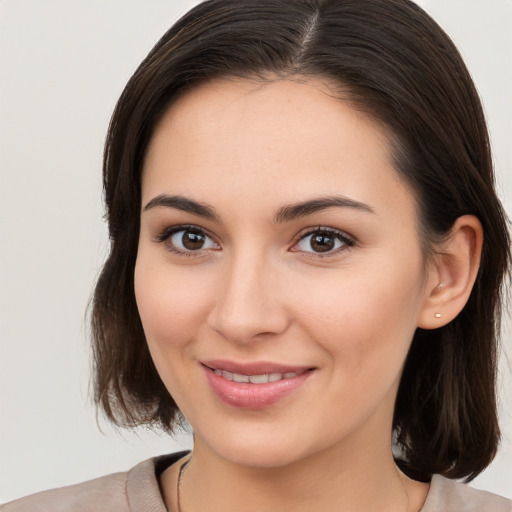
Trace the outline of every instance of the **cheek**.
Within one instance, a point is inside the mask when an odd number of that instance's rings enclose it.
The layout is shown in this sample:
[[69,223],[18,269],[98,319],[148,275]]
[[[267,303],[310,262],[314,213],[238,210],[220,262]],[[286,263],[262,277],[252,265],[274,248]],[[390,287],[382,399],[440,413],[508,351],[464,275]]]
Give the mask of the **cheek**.
[[422,273],[421,258],[414,254],[403,264],[385,264],[385,258],[378,258],[379,265],[372,266],[366,265],[359,270],[354,268],[338,272],[327,282],[317,282],[313,288],[310,279],[308,298],[298,303],[296,316],[303,325],[338,365],[356,373],[364,367],[366,375],[370,371],[378,372],[390,366],[399,371],[405,358],[417,325],[417,319],[422,301],[422,288],[421,284]]
[[151,349],[155,344],[160,345],[160,350],[166,351],[185,344],[195,333],[203,318],[208,310],[208,282],[193,275],[190,270],[174,269],[165,262],[153,264],[149,264],[143,252],[138,257],[135,269],[135,294],[139,312],[148,343]]
[[[194,393],[192,383],[198,381],[193,372],[194,368],[190,363],[191,358],[189,353],[192,340],[197,339],[200,327],[208,309],[207,289],[204,285],[204,280],[198,279],[179,269],[172,272],[169,264],[165,260],[159,264],[145,257],[144,253],[140,252],[136,263],[134,279],[136,300],[149,350],[158,373],[169,392],[185,415],[189,414],[187,405],[191,402],[190,393]],[[192,403],[199,403],[199,394]]]

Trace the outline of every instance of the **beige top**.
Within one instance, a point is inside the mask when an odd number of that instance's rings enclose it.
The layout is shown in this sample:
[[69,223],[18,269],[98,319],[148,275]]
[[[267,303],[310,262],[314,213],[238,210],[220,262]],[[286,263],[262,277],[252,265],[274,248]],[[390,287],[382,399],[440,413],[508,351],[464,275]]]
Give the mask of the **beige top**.
[[[139,464],[127,472],[113,474],[79,484],[38,493],[4,505],[0,507],[0,512],[168,512],[161,496],[157,476],[167,467],[183,456],[186,452],[178,453],[150,459]],[[488,492],[474,489],[466,485],[435,475],[432,480],[430,490],[421,512],[512,512],[512,501]]]

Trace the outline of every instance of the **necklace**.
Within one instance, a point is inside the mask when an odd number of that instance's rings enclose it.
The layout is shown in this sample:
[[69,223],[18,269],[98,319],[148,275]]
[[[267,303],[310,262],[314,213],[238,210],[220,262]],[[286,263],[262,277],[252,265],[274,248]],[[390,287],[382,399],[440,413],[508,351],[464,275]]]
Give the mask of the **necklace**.
[[409,494],[400,475],[400,473],[398,469],[397,470],[397,475],[401,485],[403,492],[405,496],[405,508],[406,512],[409,512],[410,508],[410,503]]
[[177,512],[181,512],[181,505],[180,492],[184,473],[190,462],[191,458],[190,456],[180,467],[178,475],[176,492],[177,502]]
[[[181,512],[181,497],[180,493],[184,474],[191,460],[191,456],[181,464],[178,475],[177,481],[176,492],[177,512]],[[409,511],[410,504],[409,501],[409,496],[407,491],[401,478],[397,470],[397,475],[402,487],[405,496],[406,502],[405,508],[406,512]]]

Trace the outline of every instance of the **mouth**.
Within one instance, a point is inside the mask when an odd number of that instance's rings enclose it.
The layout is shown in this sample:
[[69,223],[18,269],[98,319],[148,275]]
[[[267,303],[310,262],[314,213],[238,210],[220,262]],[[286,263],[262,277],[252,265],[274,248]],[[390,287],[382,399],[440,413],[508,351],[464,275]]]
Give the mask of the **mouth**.
[[278,382],[284,379],[291,379],[308,370],[304,370],[300,372],[292,372],[278,373],[274,372],[270,373],[265,373],[253,375],[249,375],[218,369],[212,369],[216,375],[220,376],[226,380],[240,383],[263,384],[270,382]]
[[232,406],[245,409],[261,409],[274,404],[297,391],[306,382],[316,369],[312,367],[295,367],[272,363],[240,364],[228,361],[207,361],[201,363],[206,375],[209,385],[215,396],[225,403]]

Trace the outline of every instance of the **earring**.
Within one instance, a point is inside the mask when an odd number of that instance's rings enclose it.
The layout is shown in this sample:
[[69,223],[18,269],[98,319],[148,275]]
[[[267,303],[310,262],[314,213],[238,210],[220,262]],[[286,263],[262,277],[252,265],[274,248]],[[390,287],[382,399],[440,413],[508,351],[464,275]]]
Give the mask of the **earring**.
[[438,312],[434,314],[435,318],[440,318],[443,316]]

